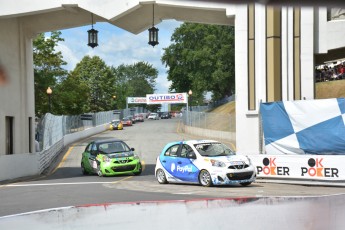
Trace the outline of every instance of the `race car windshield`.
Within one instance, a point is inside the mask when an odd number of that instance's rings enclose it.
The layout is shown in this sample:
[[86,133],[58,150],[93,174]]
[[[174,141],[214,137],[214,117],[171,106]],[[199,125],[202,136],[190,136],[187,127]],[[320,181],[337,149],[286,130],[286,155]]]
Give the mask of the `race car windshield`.
[[199,144],[195,144],[194,146],[198,151],[201,156],[224,156],[235,155],[235,154],[230,148],[225,145],[221,143],[201,143]]
[[108,143],[103,143],[99,144],[98,148],[100,152],[102,152],[104,154],[119,153],[123,152],[127,152],[131,151],[129,147],[123,142],[110,142]]

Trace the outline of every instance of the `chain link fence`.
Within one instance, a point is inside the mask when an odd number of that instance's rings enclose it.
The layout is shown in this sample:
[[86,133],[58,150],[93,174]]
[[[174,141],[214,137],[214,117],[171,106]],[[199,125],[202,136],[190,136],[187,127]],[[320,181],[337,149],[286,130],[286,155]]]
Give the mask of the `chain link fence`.
[[206,129],[214,130],[231,132],[235,132],[236,130],[236,118],[235,114],[226,114],[207,112],[185,111],[183,114],[182,118],[184,125]]
[[[36,139],[39,143],[40,151],[48,149],[56,143],[60,141],[65,135],[84,130],[89,128],[94,127],[101,125],[106,124],[116,119],[121,119],[126,116],[133,115],[138,113],[142,113],[147,110],[140,107],[134,107],[126,109],[122,110],[118,110],[115,114],[114,111],[110,111],[94,113],[89,113],[81,115],[69,116],[57,116],[49,113],[44,115],[44,117],[37,123],[36,132]],[[84,120],[86,116],[88,120]]]

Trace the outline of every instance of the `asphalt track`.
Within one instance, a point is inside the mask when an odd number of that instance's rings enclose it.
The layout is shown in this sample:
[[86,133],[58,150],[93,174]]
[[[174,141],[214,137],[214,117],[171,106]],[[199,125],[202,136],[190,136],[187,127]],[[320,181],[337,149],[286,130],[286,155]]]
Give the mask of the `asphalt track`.
[[[315,186],[257,182],[245,188],[239,185],[214,187],[208,188],[196,185],[169,184],[163,185],[159,184],[154,176],[154,170],[156,158],[167,142],[198,138],[179,133],[179,119],[175,118],[167,120],[146,120],[142,123],[138,123],[121,131],[107,131],[75,143],[67,148],[52,166],[50,171],[45,175],[35,178],[26,179],[19,182],[14,182],[0,185],[0,216],[3,216],[45,209],[69,206],[98,204],[103,203],[171,200],[189,200],[209,198],[252,197],[285,196],[322,196],[340,194],[345,193],[345,188],[339,187]],[[134,148],[141,158],[144,164],[144,172],[139,176],[130,175],[111,177],[83,176],[80,167],[81,154],[86,146],[92,140],[116,137],[125,141],[129,146]]]

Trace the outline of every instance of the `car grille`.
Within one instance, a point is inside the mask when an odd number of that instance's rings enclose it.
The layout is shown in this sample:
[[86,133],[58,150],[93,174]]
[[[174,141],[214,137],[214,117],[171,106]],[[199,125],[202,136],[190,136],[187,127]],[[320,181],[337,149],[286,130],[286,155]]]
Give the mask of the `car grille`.
[[227,176],[229,180],[247,180],[251,178],[253,174],[252,170],[251,172],[247,172],[235,173],[228,173]]
[[131,171],[135,169],[136,165],[125,165],[123,166],[118,166],[112,167],[112,170],[115,172],[120,172]]
[[232,165],[227,168],[231,169],[244,169],[249,167],[249,165],[247,164],[242,164],[238,165]]
[[118,164],[122,164],[129,163],[133,161],[132,159],[124,159],[122,160],[117,160],[113,161],[113,163]]

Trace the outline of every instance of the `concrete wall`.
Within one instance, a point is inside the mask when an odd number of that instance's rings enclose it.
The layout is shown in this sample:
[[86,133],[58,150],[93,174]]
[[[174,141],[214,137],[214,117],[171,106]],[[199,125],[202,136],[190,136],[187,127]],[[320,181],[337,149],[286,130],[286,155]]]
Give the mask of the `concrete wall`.
[[64,136],[62,140],[46,150],[41,152],[31,153],[27,153],[8,155],[0,155],[0,181],[10,180],[17,179],[24,177],[33,176],[39,175],[45,169],[46,169],[61,151],[63,147],[68,145],[74,142],[82,139],[96,134],[104,131],[108,128],[107,125],[101,125],[96,127],[87,129],[79,132],[74,133]]
[[207,230],[212,229],[263,229],[267,230],[314,229],[342,229],[345,224],[345,195],[337,195],[335,196],[311,197],[255,197],[215,199],[180,201],[146,202],[117,203],[58,208],[10,216],[0,217],[0,229],[21,229],[30,226],[34,226],[35,230],[58,229],[93,229],[112,228],[125,230],[140,229],[162,229],[166,230],[191,229]]
[[[35,117],[34,108],[34,92],[32,52],[31,39],[26,36],[25,28],[23,28],[21,20],[17,18],[10,19],[0,19],[0,30],[2,31],[0,47],[0,64],[4,69],[8,78],[8,83],[4,86],[0,86],[0,155],[5,155],[6,151],[6,121],[5,117],[13,117],[13,132],[14,146],[13,153],[23,153],[34,152],[34,129],[33,131]],[[29,118],[31,118],[31,123],[29,126]],[[31,130],[28,129],[31,125]]]

